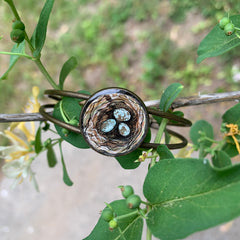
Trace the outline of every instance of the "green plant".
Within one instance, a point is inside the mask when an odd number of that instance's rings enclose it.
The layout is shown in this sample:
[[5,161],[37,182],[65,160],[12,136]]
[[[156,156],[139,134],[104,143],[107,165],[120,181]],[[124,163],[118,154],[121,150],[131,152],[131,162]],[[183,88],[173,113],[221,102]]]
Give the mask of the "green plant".
[[175,81],[182,81],[186,87],[187,85],[188,87],[188,91],[192,93],[196,92],[197,89],[199,85],[211,85],[211,79],[210,75],[212,71],[212,66],[210,65],[203,65],[199,66],[193,62],[191,61],[187,61],[185,67],[181,70],[169,73],[169,77],[173,79]]
[[[135,169],[144,161],[149,161],[149,169],[144,179],[143,190],[144,200],[134,193],[132,187],[125,185],[122,194],[124,199],[116,200],[106,205],[94,229],[86,239],[92,240],[97,239],[120,239],[137,240],[142,238],[143,221],[147,222],[147,240],[151,239],[153,235],[158,238],[167,240],[184,238],[193,233],[230,220],[240,215],[239,199],[240,195],[240,164],[233,165],[231,159],[240,154],[240,104],[238,103],[226,111],[222,116],[222,122],[221,131],[223,135],[223,139],[219,141],[214,139],[213,129],[212,125],[204,120],[200,120],[191,127],[190,136],[193,143],[193,149],[199,151],[199,158],[186,157],[188,152],[181,157],[174,157],[173,153],[162,142],[162,138],[165,132],[165,142],[169,143],[172,139],[166,129],[167,124],[172,122],[165,118],[155,117],[158,127],[154,142],[159,146],[155,149],[138,148],[129,154],[115,158],[123,169]],[[31,166],[32,162],[43,152],[46,152],[49,167],[53,167],[58,163],[53,147],[58,144],[63,172],[63,180],[67,186],[74,185],[67,172],[63,156],[62,142],[66,141],[78,148],[89,148],[82,135],[71,131],[67,131],[55,123],[55,130],[44,120],[36,131],[32,123],[32,132],[26,130],[25,123],[13,124],[1,134],[13,142],[20,144],[21,148],[17,145],[13,147],[1,147],[1,153],[8,162],[4,164],[2,170],[9,177],[14,179],[15,183],[29,177],[33,179],[34,186],[38,189]],[[30,38],[24,28],[17,29],[24,32],[24,38],[21,42],[14,45],[11,52],[0,52],[11,56],[9,67],[0,79],[4,80],[20,58],[25,58],[35,63],[40,71],[51,86],[57,90],[64,90],[67,77],[72,70],[77,66],[77,58],[71,57],[63,64],[57,81],[53,79],[41,61],[42,53],[46,38],[48,21],[54,4],[54,0],[46,0],[35,29]],[[240,44],[237,28],[231,35],[226,35],[218,24],[200,44],[198,52],[199,56],[198,63],[208,57],[219,55]],[[53,117],[66,123],[77,125],[82,108],[82,104],[78,99],[63,96],[54,107]],[[157,107],[167,114],[171,113],[182,116],[182,112],[174,111],[171,106],[184,87],[179,83],[173,83],[166,88],[161,97]],[[87,21],[80,27],[84,40],[95,43],[97,37],[103,26],[97,20]],[[31,103],[32,111],[37,112],[40,105],[38,101],[39,89],[35,86],[32,91],[33,99]],[[22,21],[12,0],[5,0],[17,21]],[[56,133],[56,138],[50,138],[43,141],[42,136],[47,130]],[[149,58],[154,62],[158,60],[159,55],[163,50],[159,48],[157,57],[152,49],[149,53]],[[229,17],[235,26],[240,26],[240,15]],[[27,137],[25,141],[13,132],[16,127]],[[151,139],[151,129],[149,129],[144,142],[148,143]],[[89,94],[90,93],[79,89],[79,93]],[[189,74],[195,74],[196,69],[192,69]],[[121,40],[117,39],[116,44],[121,44]],[[107,44],[108,48],[112,49],[112,44]],[[98,51],[99,57],[102,53],[102,49]],[[91,56],[91,51],[84,56]],[[28,55],[24,50],[28,47]],[[154,64],[154,70],[159,71]],[[121,22],[127,17],[123,16]],[[119,35],[114,33],[114,38]]]
[[128,198],[130,196],[134,193],[134,191],[132,187],[133,186],[127,185],[125,186],[120,186],[121,192],[122,190],[122,195],[124,198]]

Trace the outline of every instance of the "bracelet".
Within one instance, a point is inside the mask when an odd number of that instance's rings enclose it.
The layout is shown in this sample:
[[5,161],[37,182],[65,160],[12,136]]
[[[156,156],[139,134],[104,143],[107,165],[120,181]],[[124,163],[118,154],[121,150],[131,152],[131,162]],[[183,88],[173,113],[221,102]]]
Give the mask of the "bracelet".
[[[152,148],[156,149],[160,144],[144,142],[149,129],[152,125],[149,114],[168,119],[172,121],[169,125],[189,127],[192,123],[189,120],[170,113],[164,112],[154,108],[146,107],[143,101],[134,93],[126,89],[120,88],[105,88],[91,95],[70,91],[56,90],[46,90],[45,93],[49,97],[59,101],[64,97],[71,97],[83,100],[86,100],[82,108],[79,120],[79,125],[75,126],[59,120],[53,117],[46,109],[52,109],[56,105],[50,104],[42,105],[39,111],[44,118],[60,126],[61,127],[82,135],[89,146],[96,151],[107,156],[121,156],[130,153],[140,147],[143,148]],[[171,130],[167,129],[167,132],[181,140],[181,142],[176,144],[165,144],[170,149],[176,149],[181,148],[187,145],[187,141],[185,137]]]

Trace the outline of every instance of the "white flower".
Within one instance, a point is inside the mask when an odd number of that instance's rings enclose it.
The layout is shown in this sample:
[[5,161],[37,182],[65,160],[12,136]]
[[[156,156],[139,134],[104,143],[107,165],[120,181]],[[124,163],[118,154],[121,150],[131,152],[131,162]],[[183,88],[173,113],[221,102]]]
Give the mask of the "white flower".
[[17,183],[22,183],[24,179],[30,178],[28,179],[33,180],[33,183],[36,190],[39,191],[37,181],[36,183],[35,174],[31,168],[31,164],[33,160],[32,158],[26,160],[24,156],[23,156],[18,159],[13,161],[8,162],[3,165],[2,170],[5,176],[9,178],[15,179],[14,183],[13,183],[12,187],[15,187]]
[[[14,186],[15,186],[17,182],[21,183],[24,179],[28,178],[32,179],[35,187],[38,191],[38,187],[35,179],[34,174],[31,168],[31,164],[34,159],[35,158],[31,156],[35,153],[33,146],[34,146],[35,134],[36,131],[34,122],[30,122],[30,130],[24,122],[18,123],[12,123],[9,129],[3,131],[5,132],[0,132],[0,134],[8,139],[11,145],[5,146],[0,146],[0,158],[5,159],[5,163],[2,168],[3,172],[7,177],[15,179]],[[40,105],[37,98],[39,93],[38,87],[33,87],[32,91],[33,97],[33,101],[29,100],[27,105],[25,109],[31,112],[38,112],[38,110]]]

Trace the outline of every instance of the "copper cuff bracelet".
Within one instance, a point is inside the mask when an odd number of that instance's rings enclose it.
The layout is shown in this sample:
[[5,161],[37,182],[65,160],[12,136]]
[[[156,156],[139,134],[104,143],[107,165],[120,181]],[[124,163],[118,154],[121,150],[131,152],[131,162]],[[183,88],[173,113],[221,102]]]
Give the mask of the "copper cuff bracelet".
[[[50,104],[42,105],[39,110],[42,116],[46,119],[61,127],[82,135],[90,147],[101,154],[114,157],[128,154],[138,148],[157,148],[160,144],[143,142],[151,126],[149,115],[150,114],[174,121],[168,125],[181,126],[191,126],[191,121],[188,120],[170,113],[163,112],[157,109],[146,107],[143,101],[135,94],[127,89],[119,88],[106,88],[108,89],[103,89],[91,95],[84,94],[76,92],[59,90],[46,90],[45,92],[49,97],[59,101],[64,97],[69,97],[86,100],[82,108],[79,120],[79,125],[75,126],[54,118],[50,113],[45,110],[49,108],[54,108],[55,104]],[[182,142],[175,144],[166,144],[169,149],[176,149],[181,148],[187,145],[187,140],[181,135],[171,130],[167,129],[168,133],[180,139]]]

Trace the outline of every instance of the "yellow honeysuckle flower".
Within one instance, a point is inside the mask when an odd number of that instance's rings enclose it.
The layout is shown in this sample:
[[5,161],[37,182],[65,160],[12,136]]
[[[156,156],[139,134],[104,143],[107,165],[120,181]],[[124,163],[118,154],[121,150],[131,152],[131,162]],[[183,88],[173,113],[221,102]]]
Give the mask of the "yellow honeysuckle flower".
[[238,129],[238,125],[236,124],[226,124],[226,127],[229,128],[229,132],[224,135],[227,136],[231,136],[233,139],[239,154],[240,154],[240,146],[238,141],[235,135],[240,135],[240,130]]
[[0,132],[0,136],[1,135],[5,137],[11,142],[11,145],[7,146],[0,146],[0,156],[7,162],[9,162],[17,159],[20,157],[25,156],[26,158],[26,159],[30,157],[28,155],[34,151],[30,150],[31,148],[30,144],[19,137],[14,133],[8,130],[5,130],[4,133]]
[[[19,123],[12,123],[9,129],[3,131],[5,132],[0,132],[0,134],[8,139],[11,144],[8,146],[0,146],[0,158],[5,159],[6,163],[2,168],[3,172],[7,177],[14,178],[20,182],[28,176],[32,177],[33,179],[34,175],[30,167],[34,157],[29,157],[34,153],[33,146],[33,142],[35,139],[35,126],[34,121],[27,125],[24,121]],[[24,112],[28,111],[29,112],[38,112],[40,105],[38,101],[38,97],[39,91],[38,87],[33,87],[32,92],[33,96],[33,100],[29,100],[27,106],[25,106]],[[36,187],[36,183],[34,179],[34,184]],[[21,181],[18,180],[21,179]]]
[[35,85],[32,89],[33,100],[29,99],[28,103],[25,107],[24,112],[30,111],[28,112],[34,113],[39,112],[40,104],[38,100],[39,90],[40,89],[36,86]]

